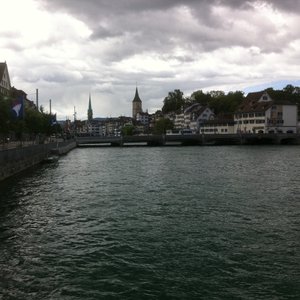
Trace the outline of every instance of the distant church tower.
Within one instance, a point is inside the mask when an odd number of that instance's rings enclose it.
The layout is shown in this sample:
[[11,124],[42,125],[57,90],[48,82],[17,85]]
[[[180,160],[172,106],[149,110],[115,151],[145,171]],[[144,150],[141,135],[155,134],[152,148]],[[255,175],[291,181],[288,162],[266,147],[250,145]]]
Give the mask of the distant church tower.
[[93,116],[93,112],[91,104],[91,94],[89,94],[89,104],[87,114],[89,123],[91,120],[92,122]]
[[135,97],[134,98],[132,102],[132,116],[135,120],[136,119],[137,113],[141,113],[143,112],[142,109],[142,101],[139,96],[138,92],[138,88],[136,87]]

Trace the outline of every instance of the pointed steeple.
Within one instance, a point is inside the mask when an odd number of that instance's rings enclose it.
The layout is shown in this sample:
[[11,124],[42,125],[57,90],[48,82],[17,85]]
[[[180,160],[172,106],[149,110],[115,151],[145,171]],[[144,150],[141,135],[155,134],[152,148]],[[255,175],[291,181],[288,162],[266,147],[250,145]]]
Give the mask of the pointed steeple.
[[133,102],[142,102],[139,96],[138,89],[136,86],[135,98],[134,96]]
[[136,118],[138,113],[142,113],[143,112],[142,109],[142,101],[139,96],[138,89],[136,86],[135,96],[133,100],[132,101],[132,115],[135,120]]
[[93,112],[91,102],[91,93],[89,93],[89,104],[87,113],[88,117],[88,121],[92,121],[93,117]]

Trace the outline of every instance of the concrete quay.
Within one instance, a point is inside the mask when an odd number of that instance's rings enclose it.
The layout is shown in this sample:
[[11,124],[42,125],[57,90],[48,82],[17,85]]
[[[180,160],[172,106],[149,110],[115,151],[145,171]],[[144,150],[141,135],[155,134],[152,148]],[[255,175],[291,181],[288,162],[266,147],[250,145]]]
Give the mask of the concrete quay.
[[209,145],[255,145],[266,144],[283,145],[287,144],[292,145],[300,145],[300,134],[193,134],[189,135],[152,135],[120,136],[109,136],[111,137],[103,136],[92,136],[76,137],[77,147],[106,146],[137,146],[139,145],[150,146],[195,145],[200,145],[204,146]]
[[76,143],[73,139],[72,141],[59,142],[44,144],[33,145],[29,144],[23,144],[25,145],[18,144],[15,148],[9,147],[5,149],[0,150],[0,181],[1,181],[16,174],[40,163],[46,159],[51,155],[61,155],[65,154],[71,150],[76,147]]

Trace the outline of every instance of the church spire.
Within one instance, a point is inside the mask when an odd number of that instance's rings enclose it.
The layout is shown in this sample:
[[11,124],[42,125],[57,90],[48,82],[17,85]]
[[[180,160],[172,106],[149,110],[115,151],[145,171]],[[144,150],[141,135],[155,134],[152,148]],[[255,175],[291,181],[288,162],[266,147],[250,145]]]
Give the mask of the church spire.
[[133,102],[142,102],[139,96],[138,89],[136,86],[135,98],[134,96]]
[[93,117],[93,112],[91,102],[91,93],[89,93],[89,104],[87,113],[88,119],[88,121],[92,121]]
[[132,116],[135,120],[136,118],[138,113],[142,113],[143,112],[142,109],[142,101],[139,96],[138,89],[136,86],[135,96],[133,100],[132,101]]

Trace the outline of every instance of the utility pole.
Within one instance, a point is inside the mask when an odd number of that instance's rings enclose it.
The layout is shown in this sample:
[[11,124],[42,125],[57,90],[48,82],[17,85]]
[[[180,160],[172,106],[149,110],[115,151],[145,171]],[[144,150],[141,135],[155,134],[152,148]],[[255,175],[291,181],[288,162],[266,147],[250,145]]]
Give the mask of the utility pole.
[[52,110],[51,103],[51,99],[49,99],[49,103],[50,111],[50,117],[51,115]]

